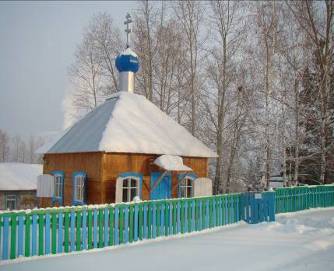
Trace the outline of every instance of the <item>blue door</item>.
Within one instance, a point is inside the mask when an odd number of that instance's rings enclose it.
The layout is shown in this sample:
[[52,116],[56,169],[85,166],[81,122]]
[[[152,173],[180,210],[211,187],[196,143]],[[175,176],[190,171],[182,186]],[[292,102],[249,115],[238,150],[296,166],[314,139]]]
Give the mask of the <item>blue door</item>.
[[[151,200],[166,199],[171,197],[171,174],[169,173],[165,175],[158,185],[154,188],[156,182],[158,181],[162,173],[158,172],[152,172],[151,174],[151,192],[150,196]],[[152,190],[153,187],[154,189]]]

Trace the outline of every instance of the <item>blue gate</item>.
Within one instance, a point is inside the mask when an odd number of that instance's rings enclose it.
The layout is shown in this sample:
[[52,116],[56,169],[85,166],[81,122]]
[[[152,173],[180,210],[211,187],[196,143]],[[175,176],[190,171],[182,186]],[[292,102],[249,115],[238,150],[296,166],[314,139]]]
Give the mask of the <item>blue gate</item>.
[[241,212],[243,220],[250,224],[254,224],[262,222],[268,222],[275,221],[275,192],[265,192],[261,193],[251,192],[246,192],[248,193],[243,193],[242,198],[242,208]]

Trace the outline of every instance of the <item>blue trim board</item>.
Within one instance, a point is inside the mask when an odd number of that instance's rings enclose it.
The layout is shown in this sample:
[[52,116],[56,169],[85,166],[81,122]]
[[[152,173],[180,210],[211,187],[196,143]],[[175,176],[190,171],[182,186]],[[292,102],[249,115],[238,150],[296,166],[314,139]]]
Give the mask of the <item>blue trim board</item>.
[[189,173],[182,173],[178,174],[178,181],[180,182],[184,177],[189,176],[192,180],[192,181],[196,179],[197,177],[197,175],[195,173],[191,172]]

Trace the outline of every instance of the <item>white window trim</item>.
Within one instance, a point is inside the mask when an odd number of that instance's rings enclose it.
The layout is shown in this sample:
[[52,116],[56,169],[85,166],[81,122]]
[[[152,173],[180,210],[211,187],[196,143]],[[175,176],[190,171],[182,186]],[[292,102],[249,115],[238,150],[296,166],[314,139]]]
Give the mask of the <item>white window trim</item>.
[[14,208],[11,210],[15,210],[17,207],[17,195],[13,194],[7,194],[5,198],[6,202],[5,203],[5,208],[8,209],[8,202],[10,201],[14,202]]
[[74,200],[77,201],[82,201],[83,203],[84,199],[85,183],[85,176],[81,175],[78,175],[73,178],[77,179],[75,180],[74,195]]
[[118,177],[116,181],[116,191],[115,202],[118,203],[123,202],[123,181],[129,179],[135,179],[136,181],[137,186],[136,187],[136,196],[140,196],[140,178],[137,176],[127,176],[125,177]]
[[[194,182],[195,178],[191,176],[187,175],[179,182],[180,197],[184,198],[188,198],[193,197],[194,189],[193,180]],[[191,195],[188,195],[188,189],[186,189],[190,187],[191,189]],[[192,185],[187,185],[187,184],[186,180],[190,180],[190,184]],[[183,197],[182,194],[182,190],[185,190],[185,194]],[[185,184],[182,183],[186,182],[185,183]]]
[[64,186],[63,180],[63,176],[61,175],[54,175],[54,197],[57,198],[62,198],[63,196],[63,184]]

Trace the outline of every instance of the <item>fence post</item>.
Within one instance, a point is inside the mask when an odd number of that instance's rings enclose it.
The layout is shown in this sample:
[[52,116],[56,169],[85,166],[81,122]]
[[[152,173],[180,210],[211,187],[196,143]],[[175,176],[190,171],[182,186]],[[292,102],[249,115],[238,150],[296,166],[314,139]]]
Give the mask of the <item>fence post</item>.
[[120,205],[119,210],[119,244],[122,244],[124,241],[124,206],[122,205]]
[[75,213],[73,209],[71,209],[70,216],[70,248],[71,252],[74,251],[75,251]]
[[139,214],[138,210],[138,206],[137,202],[134,206],[134,229],[133,240],[136,241],[138,240],[138,229],[139,219],[138,214]]
[[143,239],[147,239],[148,237],[148,204],[146,203],[142,205],[143,209]]
[[103,246],[104,239],[103,238],[103,210],[104,209],[100,208],[99,209],[95,211],[98,212],[98,248],[102,248]]
[[118,245],[119,243],[119,209],[116,205],[115,207],[114,212],[114,241],[115,245]]
[[[87,210],[86,208],[82,210],[82,249],[85,250],[88,248],[87,239]],[[60,213],[59,216],[62,216]]]
[[154,203],[148,203],[147,206],[147,238],[150,239],[152,238],[152,222],[153,208],[152,204]]
[[138,228],[138,236],[139,240],[143,240],[144,223],[143,218],[144,220],[143,207],[143,203],[139,203],[138,206],[138,221],[139,219]]
[[109,207],[109,244],[110,246],[114,245],[114,234],[115,230],[114,221],[114,209],[113,207]]
[[81,251],[81,231],[82,225],[81,221],[82,217],[82,210],[78,209],[77,209],[75,213],[76,217],[76,251]]
[[[18,224],[19,222],[18,229],[18,256],[23,256],[23,245],[24,227],[24,213],[22,213],[18,215]],[[0,233],[1,231],[1,226],[0,228]],[[1,220],[0,223],[1,225]],[[1,241],[1,237],[0,239]]]
[[50,254],[50,235],[51,225],[51,221],[50,214],[47,212],[45,215],[45,253],[46,255]]
[[124,236],[123,234],[124,243],[128,243],[129,241],[129,205],[125,205],[124,208]]
[[3,218],[3,245],[2,258],[3,260],[7,260],[9,255],[9,233],[10,235],[9,226],[9,216],[5,214]]
[[38,253],[36,253],[37,251],[37,245],[36,241],[37,237],[37,215],[35,212],[32,216],[32,251],[31,255],[34,256]]
[[104,235],[103,233],[104,237],[104,247],[107,247],[109,242],[109,236],[108,231],[110,230],[109,223],[109,210],[106,206],[104,209]]
[[30,213],[26,213],[25,218],[25,257],[29,257],[30,255],[30,247],[31,235],[30,233],[31,217]]

